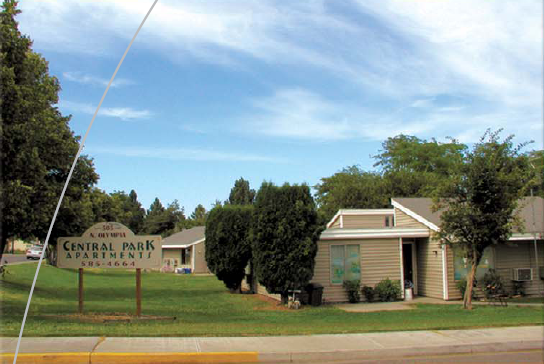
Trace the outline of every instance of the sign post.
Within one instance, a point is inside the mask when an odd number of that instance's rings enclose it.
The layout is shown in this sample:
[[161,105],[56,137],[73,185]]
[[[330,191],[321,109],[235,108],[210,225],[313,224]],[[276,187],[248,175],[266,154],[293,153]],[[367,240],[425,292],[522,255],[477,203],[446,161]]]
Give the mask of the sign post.
[[136,315],[141,316],[141,268],[160,268],[162,256],[162,245],[160,236],[136,236],[132,231],[122,224],[114,222],[106,222],[93,225],[80,237],[60,237],[57,242],[58,268],[77,268],[79,275],[79,287],[78,291],[79,313],[83,313],[84,300],[83,287],[83,268],[109,268],[136,269]]
[[84,300],[83,291],[83,268],[79,268],[78,270],[79,282],[78,296],[79,306],[79,314],[83,314],[83,304]]
[[141,268],[137,268],[136,271],[136,316],[141,316]]

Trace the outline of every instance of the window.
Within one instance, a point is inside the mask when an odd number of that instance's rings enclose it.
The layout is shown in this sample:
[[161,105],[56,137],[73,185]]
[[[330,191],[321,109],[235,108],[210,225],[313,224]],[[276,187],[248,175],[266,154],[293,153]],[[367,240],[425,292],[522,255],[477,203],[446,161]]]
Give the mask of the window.
[[[459,280],[464,279],[468,273],[470,269],[467,259],[463,257],[463,252],[459,249],[453,249],[454,255],[454,279]],[[476,275],[475,279],[481,279],[488,272],[490,268],[494,268],[494,251],[492,247],[489,247],[484,250],[483,255],[477,268]]]
[[354,245],[330,245],[330,251],[331,257],[330,261],[331,267],[331,284],[342,284],[344,280],[360,280],[360,248],[358,244]]
[[390,225],[390,218],[391,217],[387,216],[385,218],[385,227],[389,227]]

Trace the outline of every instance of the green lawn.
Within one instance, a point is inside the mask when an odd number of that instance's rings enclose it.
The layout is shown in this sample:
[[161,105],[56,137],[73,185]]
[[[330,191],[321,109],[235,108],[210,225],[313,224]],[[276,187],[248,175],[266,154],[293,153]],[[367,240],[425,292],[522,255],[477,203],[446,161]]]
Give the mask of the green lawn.
[[[347,313],[331,306],[307,307],[300,310],[288,310],[280,308],[274,303],[267,302],[254,295],[229,294],[220,282],[210,276],[204,277],[155,273],[142,273],[143,315],[176,316],[176,321],[156,321],[100,323],[85,322],[77,316],[77,271],[42,266],[24,331],[24,336],[236,336],[353,333],[380,331],[436,329],[453,329],[498,326],[544,325],[544,309],[540,307],[512,307],[476,306],[473,311],[464,311],[457,305],[418,305],[416,310],[363,313]],[[112,270],[85,270],[85,308],[88,313],[98,314],[135,312],[135,276],[134,271]],[[0,336],[17,336],[19,331],[36,264],[22,264],[8,267],[10,272],[0,283],[1,309]]]

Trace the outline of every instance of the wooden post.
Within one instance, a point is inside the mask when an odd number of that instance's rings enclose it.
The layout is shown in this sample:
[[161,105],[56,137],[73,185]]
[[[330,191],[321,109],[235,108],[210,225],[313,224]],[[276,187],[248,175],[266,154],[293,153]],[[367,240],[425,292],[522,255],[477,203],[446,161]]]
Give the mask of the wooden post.
[[136,271],[136,306],[137,304],[136,314],[138,317],[141,316],[141,268],[137,268]]
[[83,293],[83,268],[79,268],[78,272],[79,278],[78,301],[79,299],[79,314],[83,314],[83,298],[84,300]]

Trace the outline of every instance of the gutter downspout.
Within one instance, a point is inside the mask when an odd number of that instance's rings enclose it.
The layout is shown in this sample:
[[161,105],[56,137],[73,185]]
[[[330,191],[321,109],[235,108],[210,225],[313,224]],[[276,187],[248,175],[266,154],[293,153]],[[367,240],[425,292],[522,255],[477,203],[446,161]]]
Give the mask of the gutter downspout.
[[537,279],[540,277],[539,266],[538,258],[537,239],[536,224],[535,213],[535,209],[534,205],[535,203],[535,199],[533,195],[533,188],[531,188],[531,199],[533,226],[533,232],[535,256],[535,268]]

